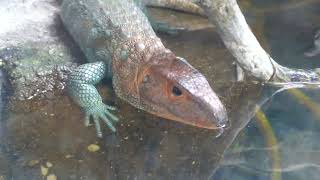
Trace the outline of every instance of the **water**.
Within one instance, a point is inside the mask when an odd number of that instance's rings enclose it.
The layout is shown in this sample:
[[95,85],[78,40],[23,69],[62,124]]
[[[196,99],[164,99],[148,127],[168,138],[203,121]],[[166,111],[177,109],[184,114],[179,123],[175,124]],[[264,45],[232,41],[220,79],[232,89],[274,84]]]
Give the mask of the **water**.
[[[248,126],[243,132],[244,136],[239,136],[232,146],[227,152],[225,162],[228,166],[220,168],[214,176],[218,179],[232,179],[229,177],[237,177],[237,179],[270,179],[270,173],[276,171],[272,166],[272,159],[269,153],[274,149],[278,149],[281,162],[282,179],[318,179],[320,171],[319,160],[320,145],[316,142],[319,137],[319,127],[320,129],[319,117],[297,99],[290,93],[285,91],[274,96],[272,102],[265,108],[265,112],[276,136],[278,142],[277,147],[267,147],[264,136],[256,118],[252,119]],[[315,101],[319,103],[319,99],[318,90],[310,90],[304,89],[303,92]]]
[[[34,179],[44,179],[47,174],[54,174],[59,179],[82,180],[119,179],[164,179],[186,180],[203,179],[238,179],[272,179],[274,160],[279,158],[281,163],[281,175],[283,180],[300,179],[317,179],[320,173],[319,148],[318,143],[320,123],[316,106],[308,101],[301,101],[296,92],[284,91],[270,97],[277,89],[247,82],[237,83],[233,82],[232,64],[234,60],[224,47],[213,27],[206,25],[206,20],[193,17],[198,21],[192,19],[184,24],[181,20],[190,19],[192,16],[183,16],[172,12],[154,11],[159,18],[173,17],[172,23],[179,21],[183,26],[200,27],[172,36],[161,34],[164,44],[178,55],[184,57],[207,77],[210,84],[226,106],[232,126],[219,138],[215,138],[216,132],[192,127],[153,116],[136,109],[115,97],[108,81],[100,84],[99,89],[105,101],[115,105],[118,109],[115,114],[120,117],[120,121],[117,125],[118,133],[112,134],[106,127],[103,129],[104,139],[96,138],[94,127],[85,128],[82,122],[84,115],[63,91],[57,93],[55,98],[48,100],[33,99],[29,101],[13,101],[7,104],[8,109],[5,113],[0,123],[0,178],[17,180]],[[319,64],[316,57],[309,60],[304,58],[300,53],[310,45],[310,34],[301,32],[312,32],[313,22],[305,22],[301,28],[296,28],[296,33],[286,33],[280,39],[278,34],[279,30],[292,28],[285,18],[277,20],[276,25],[270,26],[272,16],[267,16],[263,27],[266,34],[259,34],[258,39],[265,39],[264,46],[268,47],[272,55],[278,62],[295,67],[315,67]],[[270,148],[265,140],[271,137],[265,136],[270,129],[265,130],[254,116],[260,104],[269,121],[277,141],[276,146]],[[320,103],[319,89],[302,89],[303,93],[316,103]],[[260,21],[255,14],[250,14],[254,32],[259,32]],[[86,148],[92,144],[97,144],[101,149],[96,152],[91,152]],[[46,167],[49,161],[52,165],[45,176],[40,167]],[[272,152],[276,149],[279,153],[277,157],[273,157]],[[308,11],[314,16],[316,12]],[[281,44],[282,49],[277,48]]]

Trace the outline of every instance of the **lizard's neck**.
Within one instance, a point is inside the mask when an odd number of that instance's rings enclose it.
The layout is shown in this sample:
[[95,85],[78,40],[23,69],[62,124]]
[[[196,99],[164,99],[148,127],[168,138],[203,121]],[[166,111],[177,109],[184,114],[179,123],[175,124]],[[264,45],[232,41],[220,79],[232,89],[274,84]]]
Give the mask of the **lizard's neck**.
[[132,63],[137,64],[147,62],[150,58],[150,57],[162,52],[166,50],[166,49],[159,38],[155,36],[149,37],[145,37],[141,36],[143,37],[135,37],[127,39],[126,40],[122,42],[117,44],[117,47],[113,47],[114,50],[112,60],[114,63],[121,64],[126,63],[124,64]]
[[134,106],[138,108],[145,109],[141,104],[139,93],[138,86],[139,79],[145,70],[147,70],[150,65],[161,61],[163,56],[174,56],[170,50],[166,49],[159,38],[155,36],[156,37],[146,37],[132,38],[122,43],[116,48],[112,58],[113,84],[114,89],[117,95],[121,98],[125,100]]

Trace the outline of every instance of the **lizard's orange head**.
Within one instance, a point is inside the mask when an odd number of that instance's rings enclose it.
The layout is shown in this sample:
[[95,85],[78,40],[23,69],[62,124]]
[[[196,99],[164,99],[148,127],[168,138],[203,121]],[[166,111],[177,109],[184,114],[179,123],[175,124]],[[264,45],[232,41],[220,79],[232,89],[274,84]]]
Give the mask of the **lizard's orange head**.
[[205,77],[182,58],[179,58],[170,53],[152,59],[148,66],[145,69],[139,76],[138,86],[141,104],[144,108],[147,111],[158,116],[184,123],[203,128],[211,129],[224,128],[228,120],[226,109],[210,86]]

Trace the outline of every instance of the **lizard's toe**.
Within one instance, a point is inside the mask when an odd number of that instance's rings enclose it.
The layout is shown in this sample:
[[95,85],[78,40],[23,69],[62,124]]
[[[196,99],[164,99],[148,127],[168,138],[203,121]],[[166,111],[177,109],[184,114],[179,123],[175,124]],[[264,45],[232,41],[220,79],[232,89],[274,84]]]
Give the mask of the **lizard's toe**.
[[86,115],[85,120],[84,122],[85,126],[90,126],[90,117],[92,117],[96,130],[97,136],[101,138],[102,136],[102,132],[100,124],[100,120],[104,121],[112,132],[116,132],[116,129],[112,123],[112,121],[116,122],[119,121],[118,117],[117,117],[108,111],[110,110],[114,110],[116,109],[112,106],[106,105],[102,103],[98,105],[93,107],[91,107],[86,109]]
[[102,114],[101,113],[101,118],[107,125],[109,127],[111,131],[116,132],[116,129],[111,122],[107,117],[106,115]]
[[84,124],[87,128],[88,127],[91,125],[90,122],[90,115],[87,115],[87,113],[85,117]]
[[104,113],[106,114],[108,118],[116,122],[120,121],[118,120],[120,119],[111,113],[109,111],[108,106]]
[[100,124],[99,119],[100,118],[96,115],[93,115],[94,125],[95,123],[97,137],[102,138],[102,133]]
[[106,105],[105,105],[107,110],[113,110],[113,111],[118,109],[114,106]]

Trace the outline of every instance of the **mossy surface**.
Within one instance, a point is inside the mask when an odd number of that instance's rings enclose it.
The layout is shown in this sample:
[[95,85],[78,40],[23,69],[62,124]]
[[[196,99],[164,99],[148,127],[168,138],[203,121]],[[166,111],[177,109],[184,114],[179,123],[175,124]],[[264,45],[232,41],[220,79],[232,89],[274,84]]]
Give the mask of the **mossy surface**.
[[4,67],[8,75],[9,80],[13,90],[13,99],[21,100],[30,99],[37,96],[42,97],[50,97],[55,89],[60,90],[64,88],[68,73],[76,66],[75,59],[71,57],[70,53],[66,51],[63,47],[55,46],[51,46],[46,48],[38,44],[38,45],[15,47],[8,47],[0,50],[0,57],[4,62]]

